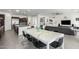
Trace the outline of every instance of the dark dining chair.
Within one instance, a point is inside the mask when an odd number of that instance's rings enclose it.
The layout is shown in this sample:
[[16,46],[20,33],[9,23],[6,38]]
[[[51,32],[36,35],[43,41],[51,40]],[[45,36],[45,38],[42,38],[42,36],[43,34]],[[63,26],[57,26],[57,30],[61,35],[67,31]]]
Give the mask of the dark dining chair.
[[57,41],[55,41],[50,44],[52,47],[57,48],[61,46],[63,42],[63,38],[61,38]]
[[40,28],[43,29],[43,25],[40,25]]
[[25,34],[24,30],[23,32],[23,36],[25,37],[30,41],[32,41],[32,39],[30,35],[29,34]]
[[32,40],[34,46],[37,48],[40,48],[38,49],[45,47],[47,45],[43,43],[35,38],[33,38],[33,42]]
[[26,37],[27,37],[24,31],[21,32],[23,32],[23,36]]

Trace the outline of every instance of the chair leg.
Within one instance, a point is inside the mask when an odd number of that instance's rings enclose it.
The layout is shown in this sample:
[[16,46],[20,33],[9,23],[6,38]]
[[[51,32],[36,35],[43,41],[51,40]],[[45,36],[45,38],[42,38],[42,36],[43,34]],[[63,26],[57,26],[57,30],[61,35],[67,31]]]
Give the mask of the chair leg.
[[24,35],[23,38],[24,39],[25,39]]
[[62,49],[64,49],[64,41],[61,46]]

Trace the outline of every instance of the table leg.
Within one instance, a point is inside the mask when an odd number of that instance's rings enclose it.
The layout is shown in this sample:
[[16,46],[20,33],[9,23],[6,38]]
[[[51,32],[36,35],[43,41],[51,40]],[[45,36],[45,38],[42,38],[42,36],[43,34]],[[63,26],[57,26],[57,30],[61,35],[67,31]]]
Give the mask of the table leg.
[[47,44],[47,49],[49,49],[49,44]]
[[63,50],[64,48],[64,41],[61,47],[62,47]]

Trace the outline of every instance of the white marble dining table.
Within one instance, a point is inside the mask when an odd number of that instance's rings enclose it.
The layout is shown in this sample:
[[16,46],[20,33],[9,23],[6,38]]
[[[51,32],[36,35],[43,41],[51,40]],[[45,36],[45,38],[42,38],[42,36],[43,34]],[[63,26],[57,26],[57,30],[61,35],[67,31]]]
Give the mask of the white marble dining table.
[[[50,42],[51,43],[54,41],[58,40],[59,38],[63,38],[64,36],[64,34],[51,31],[50,31],[39,29],[31,28],[33,29],[28,29],[24,30],[24,32],[34,37],[38,40],[39,40],[47,45],[47,49],[49,49]],[[63,48],[64,48],[64,47],[63,46]]]

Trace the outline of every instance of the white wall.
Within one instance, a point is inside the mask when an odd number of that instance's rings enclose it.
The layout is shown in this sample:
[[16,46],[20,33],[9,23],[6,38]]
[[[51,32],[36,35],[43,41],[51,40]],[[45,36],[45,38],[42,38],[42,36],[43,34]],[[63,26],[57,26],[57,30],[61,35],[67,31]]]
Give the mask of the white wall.
[[[62,27],[63,25],[61,24],[61,20],[71,20],[71,25],[73,22],[73,20],[71,15],[55,15],[54,18],[55,16],[54,20],[54,24],[52,25],[57,26],[58,26],[59,23]],[[71,26],[70,24],[69,26]],[[66,25],[64,25],[64,26],[65,26]],[[67,26],[68,26],[68,25],[67,24]]]
[[76,18],[79,18],[79,13],[74,13],[76,14],[72,14],[74,15],[72,16],[74,21],[73,21],[75,26],[78,27],[79,27],[79,21],[76,21]]
[[[40,26],[40,18],[45,17],[45,26],[58,26],[59,23],[61,23],[61,20],[72,20],[71,23],[74,23],[73,18],[71,15],[67,14],[63,15],[65,14],[61,15],[51,15],[53,16],[49,15],[45,15],[39,14],[35,16],[30,16],[28,17],[29,21],[29,23],[32,23],[30,24],[38,27]],[[53,20],[53,24],[48,24],[50,23],[46,21],[50,21],[48,20],[51,19]],[[66,17],[68,18],[63,18]],[[70,24],[70,26],[71,26],[71,25]]]
[[[33,25],[37,27],[40,27],[40,18],[45,17],[45,26],[49,25],[47,21],[47,20],[51,18],[49,15],[45,15],[39,14],[35,16],[28,16],[28,20],[30,21],[27,22],[31,24],[29,25]],[[54,25],[53,23],[52,26]]]
[[5,16],[4,27],[5,25],[5,31],[10,30],[11,30],[11,14],[2,12],[0,12],[0,14],[4,14]]
[[7,13],[5,15],[5,31],[10,30],[11,30],[11,14]]
[[28,16],[28,24],[31,26],[35,26],[35,28],[38,24],[38,20],[37,15],[35,16]]
[[[38,26],[39,28],[40,24],[40,19],[41,17],[45,17],[45,25],[48,26],[58,26],[58,24],[61,24],[63,26],[61,23],[61,20],[71,20],[71,25],[68,26],[72,26],[72,24],[73,24],[78,27],[79,27],[79,22],[75,20],[77,19],[75,18],[79,18],[79,13],[63,13],[65,14],[57,15],[45,15],[39,14],[35,16],[29,16],[28,19],[28,23],[30,23],[30,25]],[[50,19],[50,17],[53,21],[53,24],[48,24],[50,23],[46,21]]]
[[37,17],[37,21],[38,19],[37,23],[38,25],[36,26],[40,27],[41,23],[40,25],[40,18],[45,17],[45,27],[47,24],[47,20],[49,17],[50,16],[46,15],[39,14]]
[[30,16],[28,16],[28,24],[31,25],[32,25],[32,17]]
[[36,28],[38,24],[38,21],[37,16],[32,16],[32,23],[33,21],[32,26],[33,24]]
[[77,26],[79,26],[78,23],[79,25],[79,22],[76,22],[76,18],[75,20],[76,17],[79,18],[79,14],[77,13],[78,14],[74,13],[76,14],[72,13],[71,14],[65,13],[67,14],[57,15],[52,15],[51,17],[53,20],[53,26],[58,26],[58,24],[61,24],[63,26],[61,23],[61,20],[71,20],[71,25],[68,26],[72,26],[73,23],[76,27]]

